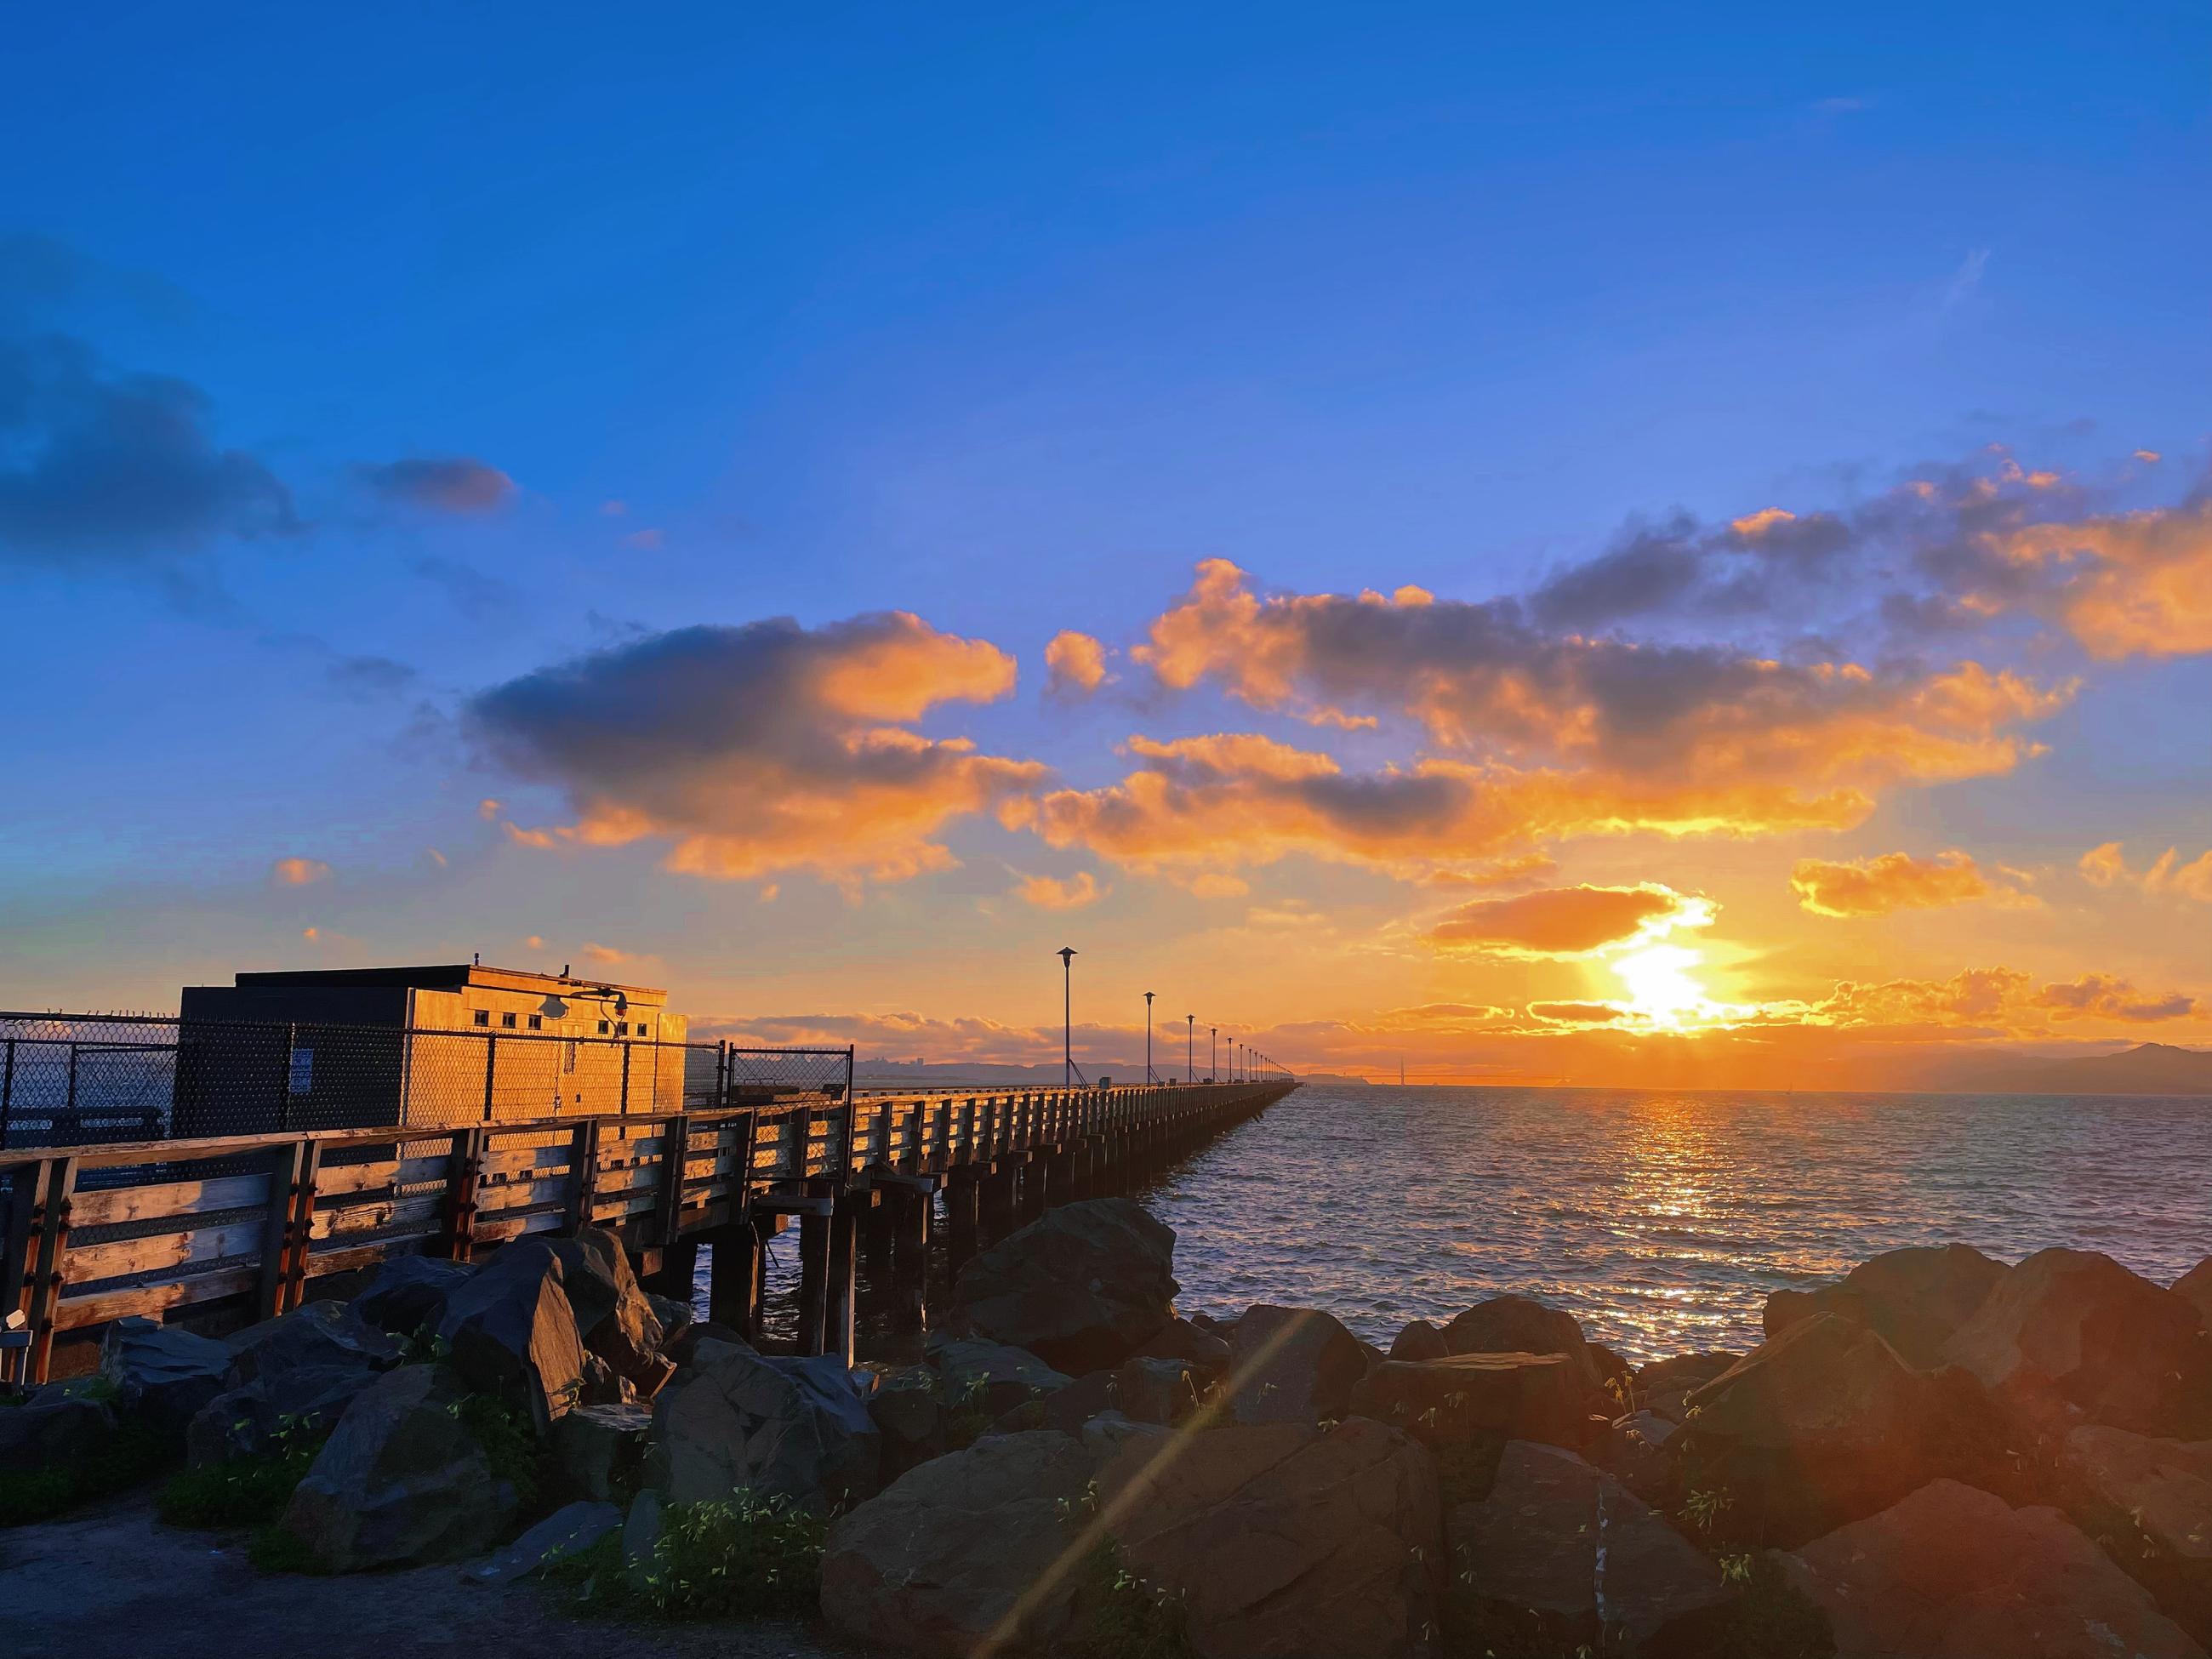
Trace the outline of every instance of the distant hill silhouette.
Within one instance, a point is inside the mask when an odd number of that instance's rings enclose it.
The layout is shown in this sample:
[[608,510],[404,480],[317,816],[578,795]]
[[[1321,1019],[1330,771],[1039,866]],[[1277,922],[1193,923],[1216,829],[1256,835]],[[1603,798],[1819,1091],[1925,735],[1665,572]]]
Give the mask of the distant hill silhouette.
[[2162,1043],[2145,1042],[2116,1054],[2066,1060],[2025,1067],[2003,1086],[2014,1091],[2070,1094],[2134,1094],[2212,1095],[2212,1051],[2195,1050]]

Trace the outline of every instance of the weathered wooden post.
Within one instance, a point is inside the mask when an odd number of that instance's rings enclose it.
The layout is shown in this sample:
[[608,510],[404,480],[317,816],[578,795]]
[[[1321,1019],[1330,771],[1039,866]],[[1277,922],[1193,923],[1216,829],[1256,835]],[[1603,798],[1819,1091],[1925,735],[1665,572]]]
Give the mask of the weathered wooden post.
[[757,1332],[759,1321],[758,1295],[763,1265],[758,1259],[763,1243],[752,1222],[740,1221],[714,1231],[708,1238],[710,1248],[708,1303],[708,1319],[738,1331],[750,1340]]
[[830,1220],[827,1271],[828,1279],[823,1352],[836,1354],[849,1369],[854,1358],[856,1316],[856,1267],[859,1200],[865,1194],[838,1194]]

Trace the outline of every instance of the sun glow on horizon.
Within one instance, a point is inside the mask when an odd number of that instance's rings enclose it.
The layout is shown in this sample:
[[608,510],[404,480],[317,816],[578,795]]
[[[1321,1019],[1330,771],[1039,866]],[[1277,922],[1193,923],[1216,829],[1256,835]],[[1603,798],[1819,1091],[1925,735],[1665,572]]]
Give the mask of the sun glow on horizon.
[[1654,1024],[1676,1030],[1702,1018],[1714,1004],[1691,972],[1704,962],[1702,952],[1682,946],[1660,944],[1623,956],[1611,963],[1612,970],[1629,990],[1629,1009]]

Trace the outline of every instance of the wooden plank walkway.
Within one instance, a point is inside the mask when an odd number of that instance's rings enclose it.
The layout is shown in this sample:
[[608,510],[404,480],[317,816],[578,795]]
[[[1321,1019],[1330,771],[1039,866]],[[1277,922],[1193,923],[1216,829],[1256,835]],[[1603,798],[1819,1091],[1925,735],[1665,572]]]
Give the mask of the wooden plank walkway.
[[[642,1270],[687,1286],[697,1240],[793,1215],[849,1221],[854,1200],[879,1189],[926,1199],[942,1181],[970,1189],[1016,1165],[1122,1157],[1132,1148],[1188,1144],[1253,1116],[1297,1085],[1279,1081],[1123,1088],[770,1098],[720,1109],[144,1142],[0,1152],[9,1194],[0,1239],[0,1320],[19,1310],[30,1338],[16,1380],[44,1381],[57,1335],[138,1314],[157,1317],[236,1297],[264,1318],[301,1304],[309,1280],[409,1253],[459,1259],[509,1239],[595,1224],[616,1230]],[[850,1291],[846,1289],[842,1338],[830,1302],[830,1341],[849,1351]]]

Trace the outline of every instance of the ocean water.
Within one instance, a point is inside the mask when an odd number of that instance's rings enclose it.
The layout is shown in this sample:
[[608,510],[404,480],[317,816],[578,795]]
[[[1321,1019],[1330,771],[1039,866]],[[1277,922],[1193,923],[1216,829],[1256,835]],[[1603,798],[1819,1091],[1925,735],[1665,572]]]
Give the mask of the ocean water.
[[1176,1231],[1181,1308],[1232,1316],[1256,1300],[1323,1308],[1382,1346],[1411,1317],[1448,1318],[1486,1295],[1530,1293],[1575,1313],[1589,1334],[1636,1358],[1756,1344],[1764,1301],[1773,1289],[1838,1274],[1871,1255],[1899,1246],[1963,1241],[2008,1262],[2052,1244],[2100,1250],[2164,1285],[2212,1252],[2212,1099],[1359,1087],[1315,1085],[1189,1157],[1137,1194]]

